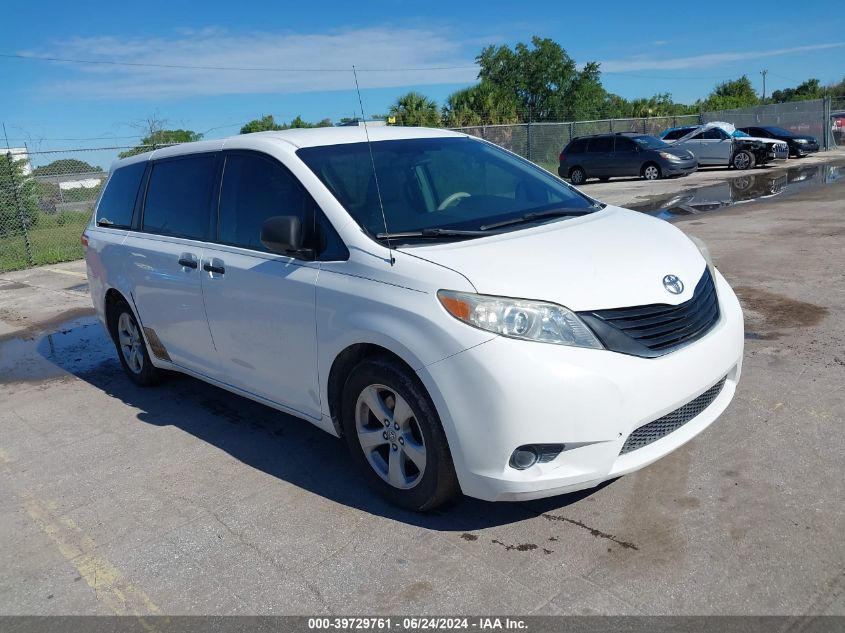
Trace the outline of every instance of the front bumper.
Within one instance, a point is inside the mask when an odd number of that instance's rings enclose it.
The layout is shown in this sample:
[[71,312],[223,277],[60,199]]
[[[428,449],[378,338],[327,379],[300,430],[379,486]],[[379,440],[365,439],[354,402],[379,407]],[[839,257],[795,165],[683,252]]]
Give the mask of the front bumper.
[[695,172],[698,167],[698,162],[696,158],[691,160],[683,161],[664,161],[661,167],[664,174],[672,176],[681,175],[686,175]]
[[[741,369],[744,331],[742,313],[736,297],[721,275],[716,274],[722,318],[706,336],[675,352],[651,360],[603,350],[572,348],[499,337],[419,370],[419,375],[434,400],[446,432],[460,484],[465,495],[492,501],[540,498],[592,487],[604,481],[642,468],[686,443],[712,423],[725,410],[733,396]],[[619,455],[630,432],[683,406],[725,378],[723,389],[707,408],[678,429],[644,447]],[[555,460],[518,471],[507,464],[514,448],[527,444],[566,444],[566,448]]]
[[766,163],[774,160],[785,160],[788,158],[790,151],[788,145],[784,144],[782,145],[778,145],[773,148],[768,148],[766,154]]
[[800,144],[796,143],[790,147],[790,151],[792,155],[801,156],[805,156],[811,153],[818,152],[820,148],[818,143],[810,143]]

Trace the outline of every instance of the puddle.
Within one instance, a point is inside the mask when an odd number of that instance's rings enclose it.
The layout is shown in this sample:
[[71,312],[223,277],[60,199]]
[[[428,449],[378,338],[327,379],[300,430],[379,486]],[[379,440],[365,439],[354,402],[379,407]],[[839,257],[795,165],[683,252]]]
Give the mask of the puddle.
[[828,185],[841,181],[845,175],[845,164],[833,164],[797,165],[784,170],[771,171],[765,170],[753,170],[726,181],[650,199],[630,206],[629,208],[668,220],[680,217],[700,214],[740,204],[796,192],[804,189]]
[[106,364],[111,369],[120,369],[113,346],[96,316],[82,316],[61,322],[38,334],[28,329],[0,339],[0,384],[31,382],[60,378],[70,375],[82,376],[103,369]]

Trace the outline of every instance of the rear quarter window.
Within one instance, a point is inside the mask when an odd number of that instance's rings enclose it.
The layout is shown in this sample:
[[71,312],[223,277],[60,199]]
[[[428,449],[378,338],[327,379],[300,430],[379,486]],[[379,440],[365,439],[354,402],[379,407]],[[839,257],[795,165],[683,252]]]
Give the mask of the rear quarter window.
[[613,152],[613,137],[607,136],[603,136],[601,137],[596,137],[592,139],[589,145],[589,153],[608,152]]
[[585,153],[587,144],[587,139],[578,139],[573,141],[572,141],[566,149],[564,153]]
[[146,162],[140,162],[118,168],[111,174],[97,209],[97,219],[101,226],[112,226],[116,228],[128,228],[132,225],[133,213],[141,183],[147,164]]

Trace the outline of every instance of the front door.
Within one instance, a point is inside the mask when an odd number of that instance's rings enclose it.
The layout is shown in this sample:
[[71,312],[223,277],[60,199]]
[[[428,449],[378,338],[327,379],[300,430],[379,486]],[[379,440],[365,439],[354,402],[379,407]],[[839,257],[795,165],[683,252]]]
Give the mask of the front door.
[[728,165],[730,162],[733,144],[732,139],[725,131],[719,128],[714,127],[706,130],[697,135],[700,149],[698,155],[700,162],[715,165]]
[[269,253],[259,240],[261,225],[269,216],[297,215],[306,227],[314,211],[312,200],[297,179],[276,160],[257,152],[225,152],[215,243],[203,251],[200,274],[206,311],[221,370],[232,385],[315,418],[321,417],[317,372],[315,298],[318,264]]

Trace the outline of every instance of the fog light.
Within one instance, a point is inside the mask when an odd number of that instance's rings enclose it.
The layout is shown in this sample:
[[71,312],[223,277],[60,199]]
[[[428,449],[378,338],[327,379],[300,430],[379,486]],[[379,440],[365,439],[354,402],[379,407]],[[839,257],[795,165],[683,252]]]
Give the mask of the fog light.
[[520,470],[524,470],[534,465],[539,459],[539,455],[535,447],[531,445],[527,445],[516,448],[513,453],[510,460],[510,465],[514,468]]
[[510,459],[509,464],[512,468],[519,470],[524,470],[529,468],[538,462],[545,463],[553,461],[565,448],[565,444],[540,444],[536,445],[523,445],[514,450]]

